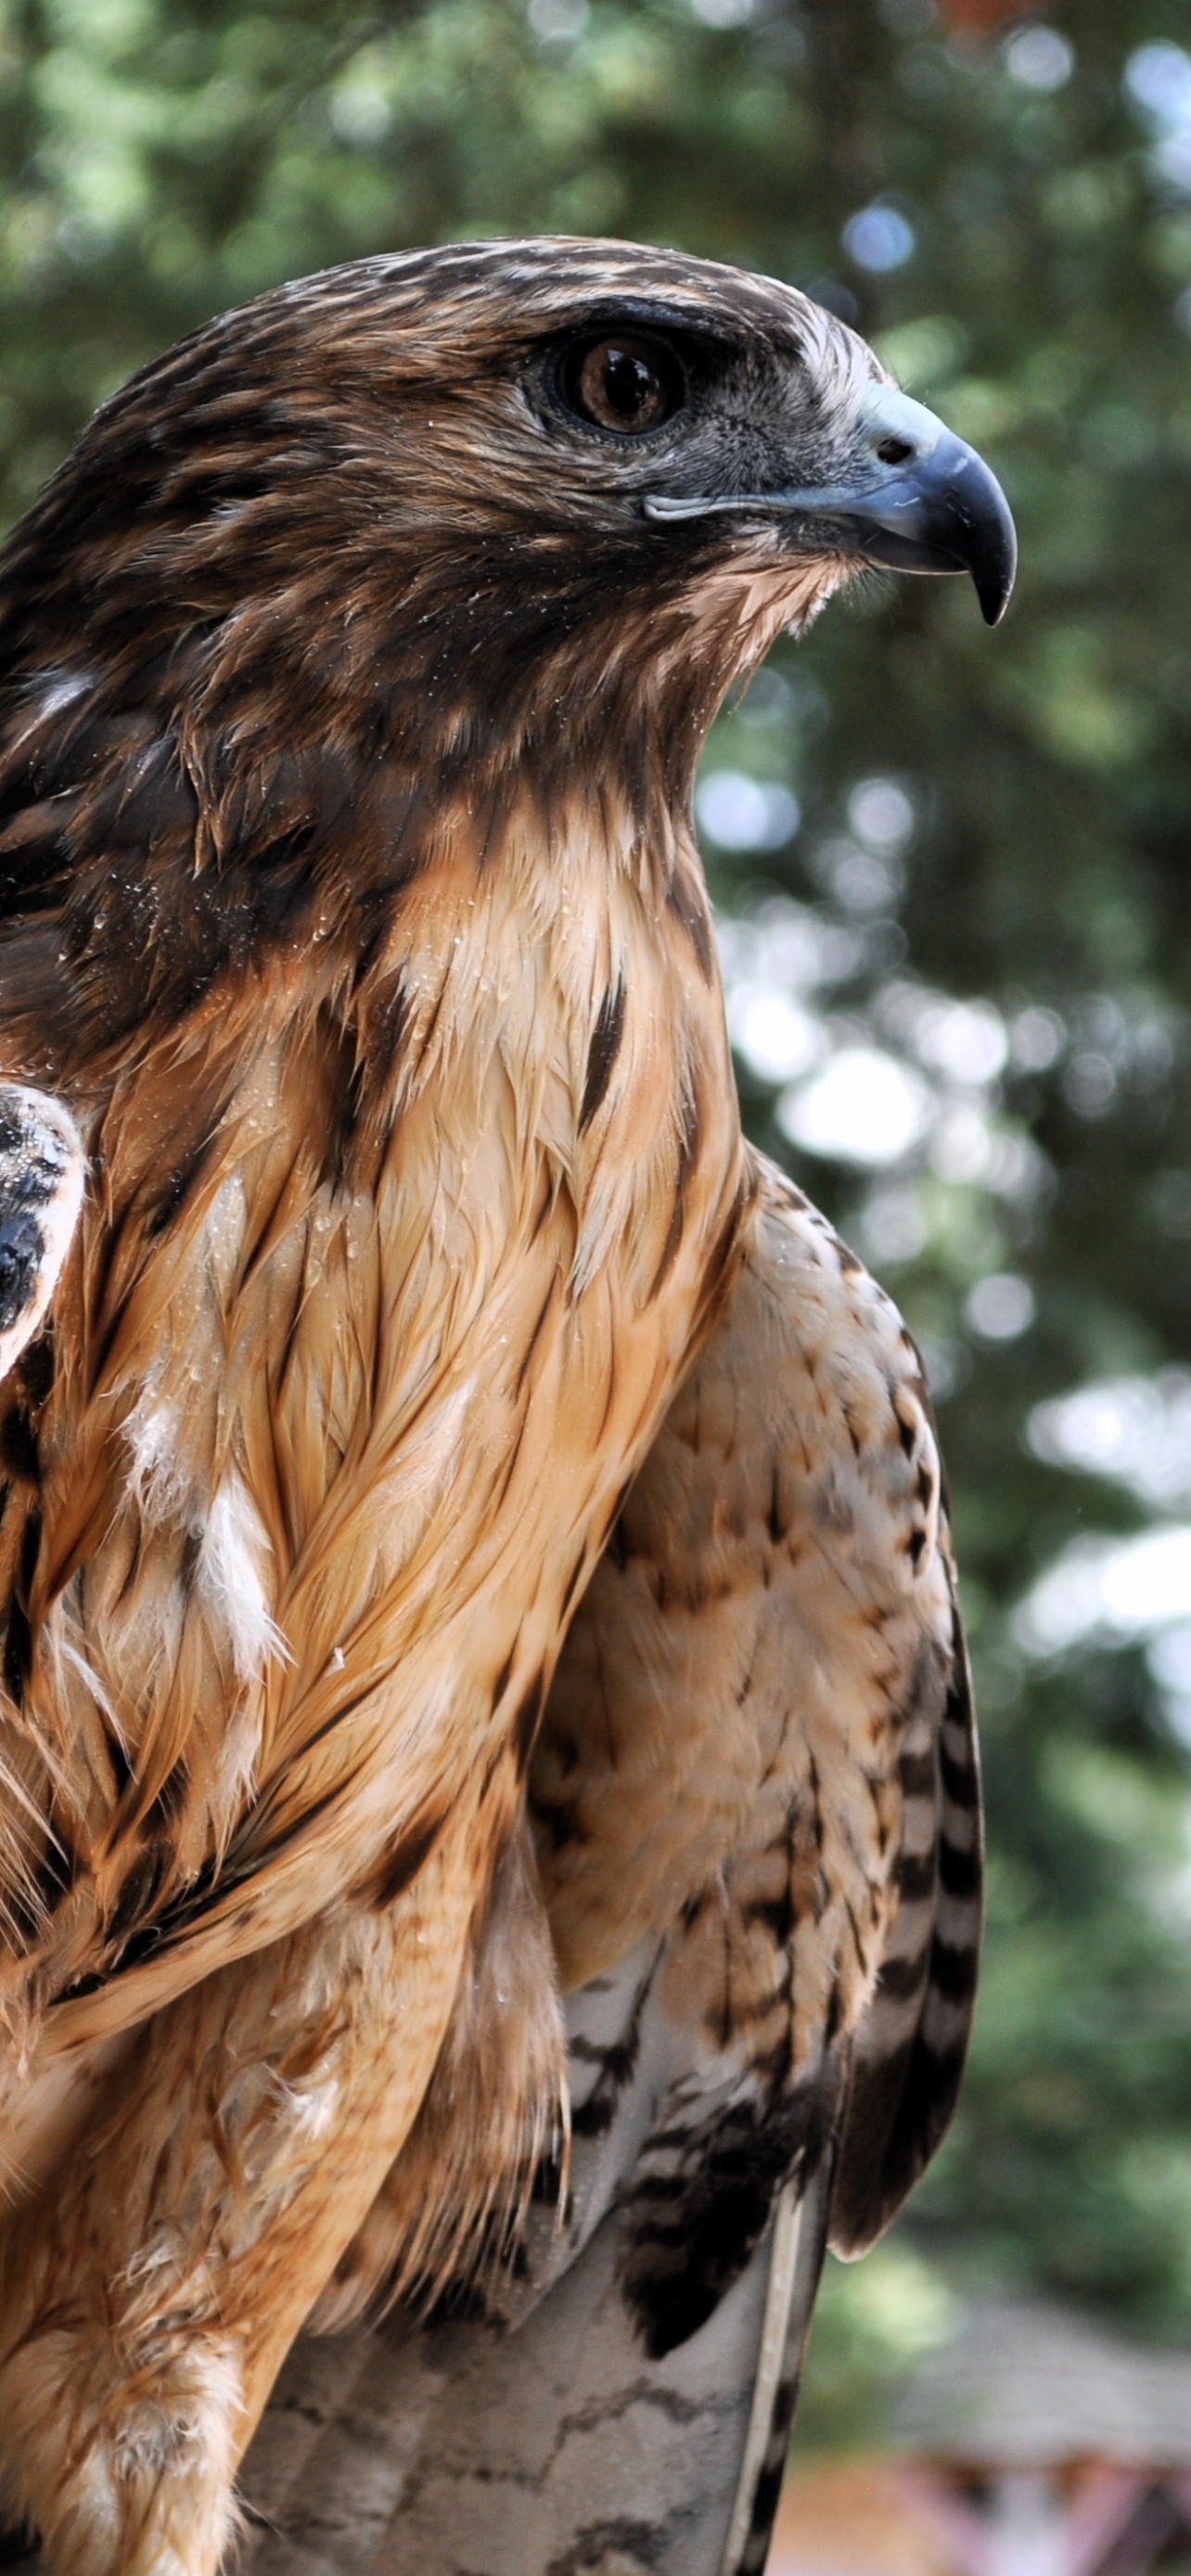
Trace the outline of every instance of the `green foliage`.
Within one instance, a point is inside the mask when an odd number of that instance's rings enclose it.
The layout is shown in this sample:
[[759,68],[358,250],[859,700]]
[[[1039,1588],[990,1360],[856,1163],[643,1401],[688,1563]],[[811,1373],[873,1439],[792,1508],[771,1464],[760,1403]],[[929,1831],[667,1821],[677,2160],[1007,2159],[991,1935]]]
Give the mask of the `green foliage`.
[[800,2453],[860,2445],[866,2438],[878,2439],[887,2419],[890,2396],[903,2384],[907,2372],[946,2337],[955,2325],[957,2304],[938,2272],[907,2241],[900,2230],[859,2263],[844,2265],[829,2255],[817,2307],[811,2353],[798,2412],[796,2441]]
[[[1191,537],[1191,197],[1122,80],[1139,45],[1191,42],[1188,0],[1067,0],[1047,85],[1024,77],[1011,34],[949,35],[931,0],[700,0],[716,27],[677,0],[388,0],[369,11],[321,0],[10,0],[0,11],[0,503],[13,516],[61,454],[82,417],[134,366],[219,307],[313,266],[425,240],[517,229],[613,230],[759,265],[822,293],[856,318],[907,385],[986,450],[1016,504],[1024,554],[1019,594],[1003,631],[987,635],[965,584],[872,580],[718,728],[708,765],[798,791],[801,833],[768,856],[708,849],[722,903],[762,927],[736,976],[775,989],[774,940],[810,942],[819,964],[785,982],[788,1091],[756,1044],[741,1059],[749,1119],[890,1278],[936,1368],[985,1728],[993,1872],[987,1961],[973,2072],[954,2137],[890,2253],[829,2285],[809,2422],[824,2432],[908,2352],[943,2275],[1046,2286],[1158,2329],[1191,2333],[1191,1925],[1187,1748],[1141,1653],[1096,1640],[1050,1661],[1025,1647],[1014,1607],[1079,1531],[1141,1529],[1154,1507],[1127,1484],[1043,1462],[1024,1438],[1032,1407],[1081,1383],[1191,1360],[1191,655],[1184,598]],[[900,1065],[927,1124],[886,1168],[791,1148],[814,1071],[861,1045]],[[898,785],[913,827],[900,848],[868,847],[847,817],[858,782]],[[881,272],[848,254],[843,228],[874,204],[909,226],[910,255]],[[981,1028],[1013,1038],[1005,1065],[963,1077]],[[946,1022],[953,996],[983,997],[1000,1020]],[[1002,1282],[1001,1328],[976,1296],[989,1274]],[[811,1055],[795,1079],[796,1004]]]

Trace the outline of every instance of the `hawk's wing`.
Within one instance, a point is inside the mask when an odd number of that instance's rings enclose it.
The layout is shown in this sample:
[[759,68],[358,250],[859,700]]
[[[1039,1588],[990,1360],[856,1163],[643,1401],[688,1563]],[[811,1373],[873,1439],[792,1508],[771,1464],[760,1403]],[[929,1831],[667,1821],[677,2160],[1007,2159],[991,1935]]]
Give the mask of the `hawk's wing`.
[[[540,1868],[568,2000],[574,2147],[563,2223],[543,2194],[485,2318],[415,2328],[395,2319],[349,2363],[342,2347],[303,2348],[284,2373],[248,2481],[273,2521],[303,2536],[301,2561],[278,2536],[261,2543],[260,2576],[308,2566],[312,2535],[325,2534],[328,2567],[418,2565],[420,2576],[741,2575],[764,2565],[803,2344],[826,2238],[857,2252],[888,2219],[939,2140],[956,2097],[971,2004],[979,1920],[979,1811],[970,1701],[941,1504],[937,1453],[916,1355],[891,1304],[784,1178],[761,1163],[741,1266],[717,1328],[673,1406],[571,1628],[531,1779]],[[341,2309],[383,2284],[384,2201],[339,2276]],[[368,2503],[361,2526],[359,2439],[368,2438]]]
[[86,1161],[74,1122],[63,1106],[48,1095],[19,1085],[4,1085],[0,1087],[0,1379],[9,1372],[42,1323],[73,1236],[82,1201]]

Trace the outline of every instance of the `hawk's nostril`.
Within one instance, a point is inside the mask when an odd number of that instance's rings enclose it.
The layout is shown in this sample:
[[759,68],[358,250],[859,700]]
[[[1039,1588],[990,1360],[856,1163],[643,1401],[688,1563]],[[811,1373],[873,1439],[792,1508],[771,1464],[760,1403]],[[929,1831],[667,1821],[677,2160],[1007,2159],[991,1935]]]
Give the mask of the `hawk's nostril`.
[[895,435],[891,435],[881,440],[875,450],[878,460],[892,466],[900,464],[912,457],[915,451],[912,443]]

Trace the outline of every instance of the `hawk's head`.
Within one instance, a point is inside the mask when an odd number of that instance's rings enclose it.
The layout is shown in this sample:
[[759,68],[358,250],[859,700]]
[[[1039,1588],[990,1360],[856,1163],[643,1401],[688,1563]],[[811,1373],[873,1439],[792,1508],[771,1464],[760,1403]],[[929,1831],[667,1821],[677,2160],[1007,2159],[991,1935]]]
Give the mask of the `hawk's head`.
[[182,850],[190,889],[184,906],[154,897],[152,938],[198,940],[199,884],[210,916],[201,955],[226,953],[235,873],[254,922],[268,868],[276,919],[293,920],[346,812],[354,816],[352,869],[328,855],[323,879],[385,881],[447,798],[478,808],[513,772],[598,787],[613,762],[637,806],[682,804],[705,728],[727,686],[866,562],[972,573],[987,617],[999,615],[1013,575],[1013,528],[996,482],[970,449],[893,386],[864,342],[805,297],[775,282],[658,249],[551,239],[458,246],[367,261],[280,289],[212,323],[142,372],[98,413],[0,560],[0,812],[21,816],[0,838],[0,904],[64,907],[67,932],[93,953],[91,862],[110,909],[111,853],[120,850],[120,903]]
[[[392,350],[394,392],[414,380],[434,394],[436,416],[425,425],[464,525],[469,508],[526,542],[525,572],[562,539],[585,540],[590,563],[665,595],[677,577],[695,610],[699,582],[718,567],[774,573],[793,618],[804,618],[839,581],[866,561],[926,572],[971,571],[987,621],[995,624],[1007,602],[1016,563],[1012,519],[993,476],[969,447],[894,386],[867,345],[822,307],[776,282],[678,255],[606,243],[545,242],[452,249],[382,270],[391,297],[415,285],[423,303],[415,346]],[[650,531],[681,524],[689,531],[681,549],[662,547]]]
[[239,689],[262,649],[317,699],[414,682],[421,743],[446,699],[467,703],[472,727],[491,706],[504,735],[529,696],[544,716],[565,671],[599,702],[627,665],[647,696],[658,664],[717,678],[782,623],[800,624],[863,563],[972,573],[987,618],[1000,616],[1014,575],[1013,525],[995,480],[970,449],[895,388],[863,341],[807,297],[770,280],[667,252],[604,242],[540,240],[459,246],[365,262],[286,287],[216,321],[142,373],[99,413],[29,522],[8,567],[9,634],[23,562],[34,568],[41,636],[56,593],[77,638],[79,622],[140,654],[146,630],[174,651],[234,620]]

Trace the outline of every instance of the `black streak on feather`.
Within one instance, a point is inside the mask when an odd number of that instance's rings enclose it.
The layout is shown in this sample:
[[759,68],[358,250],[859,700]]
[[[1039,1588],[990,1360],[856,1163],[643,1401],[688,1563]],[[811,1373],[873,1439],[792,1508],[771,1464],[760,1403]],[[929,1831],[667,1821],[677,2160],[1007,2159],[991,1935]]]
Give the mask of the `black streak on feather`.
[[941,1839],[939,1857],[939,1880],[944,1891],[951,1896],[974,1902],[980,1893],[981,1879],[980,1855],[975,1843],[969,1848],[962,1847],[945,1834]]
[[713,953],[710,923],[705,902],[686,877],[675,876],[667,888],[666,903],[690,938],[704,981],[710,985],[713,977]]
[[584,1090],[579,1119],[579,1132],[583,1133],[594,1118],[605,1096],[623,1036],[626,997],[623,979],[619,978],[603,995],[590,1043]]
[[426,1863],[441,1830],[442,1818],[436,1818],[397,1842],[372,1886],[372,1901],[380,1910],[395,1902],[412,1883]]
[[20,1402],[9,1405],[0,1421],[0,1463],[8,1474],[27,1485],[36,1486],[40,1484],[40,1463],[37,1439],[28,1411]]
[[575,2137],[596,2137],[604,2135],[612,2125],[620,2097],[635,2073],[640,2047],[641,2020],[650,1985],[647,1979],[637,1996],[630,2022],[622,2039],[603,2047],[573,2038],[570,2054],[577,2065],[596,2064],[600,2070],[595,2084],[584,2101],[573,2106],[572,2127]]
[[701,1108],[697,1097],[691,1092],[683,1101],[672,1213],[662,1254],[650,1288],[651,1299],[658,1295],[672,1265],[685,1231],[687,1196],[692,1172],[696,1163],[702,1123]]
[[930,1981],[932,1989],[950,2004],[967,2004],[975,1994],[978,1960],[975,1944],[965,1944],[961,1947],[937,1938],[932,1948],[930,1963]]
[[565,2551],[550,2560],[545,2576],[594,2576],[611,2566],[647,2576],[663,2566],[668,2537],[665,2527],[624,2518],[603,2521],[582,2527]]
[[528,1766],[540,1723],[545,1700],[545,1675],[539,1673],[523,1698],[514,1721],[513,1738],[518,1772],[522,1777]]
[[20,1580],[11,1597],[3,1660],[4,1683],[14,1703],[20,1705],[31,1668],[32,1652],[32,1633],[28,1609],[29,1594],[41,1541],[42,1523],[40,1511],[30,1509],[25,1524],[21,1544]]
[[190,1192],[201,1175],[215,1141],[216,1130],[212,1127],[195,1145],[172,1172],[157,1197],[147,1217],[145,1231],[149,1240],[154,1240],[168,1229],[180,1212]]
[[619,2271],[626,2302],[650,2358],[659,2359],[697,2332],[738,2278],[768,2224],[776,2194],[797,2167],[816,2162],[830,2134],[838,2088],[833,2074],[761,2108],[754,2101],[733,2104],[686,2142],[680,2171],[644,2172],[625,2206],[625,2246]]
[[19,1385],[31,1410],[39,1412],[48,1399],[54,1381],[54,1360],[52,1330],[47,1326],[25,1349],[14,1372],[14,1378]]

